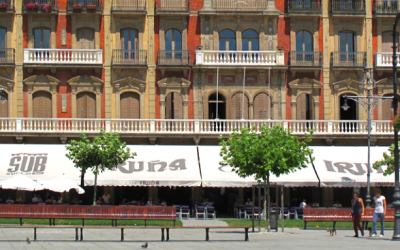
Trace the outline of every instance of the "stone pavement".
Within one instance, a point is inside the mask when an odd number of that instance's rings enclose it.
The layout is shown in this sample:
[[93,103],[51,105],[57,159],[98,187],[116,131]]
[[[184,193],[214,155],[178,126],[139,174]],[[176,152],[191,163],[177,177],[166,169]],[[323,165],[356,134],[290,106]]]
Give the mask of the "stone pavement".
[[[400,242],[395,242],[389,241],[393,231],[386,231],[387,235],[383,238],[352,238],[353,232],[350,230],[338,230],[338,234],[332,237],[324,230],[285,229],[285,233],[277,232],[279,233],[272,232],[250,233],[250,242],[238,241],[221,241],[224,240],[244,240],[244,234],[242,230],[210,230],[210,240],[222,240],[218,241],[204,242],[205,234],[204,230],[178,229],[171,230],[170,234],[171,242],[160,242],[160,230],[151,229],[141,230],[125,230],[125,240],[134,242],[52,242],[32,242],[28,245],[26,241],[20,242],[0,242],[0,250],[17,249],[55,249],[59,250],[70,249],[141,249],[141,245],[146,241],[150,243],[148,249],[164,249],[168,250],[195,249],[203,250],[208,249],[212,250],[219,249],[235,250],[252,249],[296,250],[325,249],[363,249],[399,249]],[[38,229],[38,240],[74,240],[74,229]],[[84,240],[120,240],[120,230],[116,229],[88,229],[84,231]],[[33,229],[0,229],[0,240],[11,240],[26,239],[27,236],[33,239]]]
[[218,220],[219,219],[213,220],[206,220],[202,219],[196,220],[195,218],[191,218],[187,220],[187,219],[182,220],[183,226],[187,227],[191,227],[202,226],[200,227],[209,226],[213,227],[222,226],[227,226],[229,225],[225,222]]

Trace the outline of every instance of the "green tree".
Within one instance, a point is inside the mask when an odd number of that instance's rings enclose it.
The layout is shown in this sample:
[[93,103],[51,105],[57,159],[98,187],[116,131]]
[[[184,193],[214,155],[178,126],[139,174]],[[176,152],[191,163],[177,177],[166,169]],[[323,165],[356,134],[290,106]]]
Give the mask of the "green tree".
[[[254,129],[244,128],[239,132],[235,131],[230,135],[228,139],[224,140],[220,137],[222,148],[220,154],[224,160],[219,164],[222,166],[231,166],[233,171],[243,178],[254,175],[255,179],[259,181],[263,181],[267,189],[264,189],[264,215],[266,210],[266,196],[268,196],[268,204],[270,204],[270,176],[274,175],[278,177],[284,174],[288,174],[302,168],[306,168],[308,163],[312,162],[312,150],[307,146],[311,140],[312,134],[305,134],[305,141],[300,141],[298,137],[294,136],[289,132],[280,126],[269,127],[268,124],[262,127],[261,133],[256,133]],[[268,213],[268,230],[270,230],[270,213]]]
[[[387,168],[383,174],[384,174],[384,176],[390,175],[395,172],[394,163],[394,144],[393,144],[388,148],[389,153],[388,155],[388,152],[384,152],[383,155],[383,159],[375,162],[373,164],[373,169],[377,170],[382,167],[385,166],[387,166]],[[399,144],[400,146],[400,143]]]
[[122,143],[119,138],[119,133],[107,133],[103,130],[100,131],[100,137],[94,137],[92,143],[85,134],[81,134],[81,140],[79,141],[72,140],[69,145],[66,146],[67,152],[66,157],[74,162],[75,167],[80,169],[81,173],[81,184],[83,187],[84,180],[84,176],[87,170],[91,169],[95,176],[94,186],[93,205],[96,205],[97,177],[101,172],[114,169],[119,164],[121,164],[130,158],[134,158],[137,153],[131,153],[129,148],[126,147],[126,143]]

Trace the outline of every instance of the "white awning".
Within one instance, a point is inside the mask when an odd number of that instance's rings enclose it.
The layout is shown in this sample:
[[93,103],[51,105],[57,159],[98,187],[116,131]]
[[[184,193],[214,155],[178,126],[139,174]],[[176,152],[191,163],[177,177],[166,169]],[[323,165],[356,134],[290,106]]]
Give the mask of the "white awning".
[[[137,152],[136,157],[117,167],[115,171],[107,171],[98,175],[98,186],[170,186],[185,187],[200,186],[201,183],[196,146],[129,146],[132,152]],[[42,145],[2,144],[1,147],[2,156],[0,159],[0,181],[7,179],[17,174],[23,174],[35,180],[39,183],[43,184],[63,174],[78,184],[80,184],[80,172],[65,155],[67,151],[64,145]],[[85,181],[87,185],[93,185],[94,181],[94,176],[89,170],[85,176]]]
[[[368,151],[368,147],[333,147],[311,147],[314,151],[314,156],[315,158],[314,165],[321,182],[321,187],[367,187],[367,173]],[[381,168],[383,169],[375,170],[371,169],[370,182],[372,186],[394,186],[394,174],[386,177],[382,174],[387,167]],[[387,151],[389,147],[379,147],[375,146],[371,148],[371,168],[375,161],[383,159],[383,153]]]
[[[202,178],[202,187],[249,187],[258,183],[253,177],[241,178],[236,173],[231,171],[232,167],[222,167],[218,164],[223,158],[219,155],[221,147],[219,146],[199,146],[199,153]],[[318,186],[319,182],[312,165],[308,167],[286,175],[282,175],[279,177],[271,176],[270,181],[272,185],[283,185],[289,187]]]

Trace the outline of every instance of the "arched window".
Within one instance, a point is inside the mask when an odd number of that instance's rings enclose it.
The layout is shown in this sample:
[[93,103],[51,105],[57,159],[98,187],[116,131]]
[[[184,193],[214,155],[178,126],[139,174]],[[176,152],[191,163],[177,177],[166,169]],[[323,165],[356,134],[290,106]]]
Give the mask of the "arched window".
[[235,33],[231,30],[228,29],[221,31],[219,35],[219,50],[223,50],[227,51],[231,50],[232,51],[236,50],[236,38]]
[[140,95],[136,93],[132,92],[126,92],[120,95],[120,118],[125,119],[140,119]]
[[165,35],[165,50],[174,51],[182,51],[182,36],[180,31],[176,29],[171,29],[167,31]]
[[95,33],[94,29],[88,28],[81,28],[77,30],[77,45],[78,49],[95,49]]
[[38,118],[51,118],[52,116],[52,96],[49,92],[43,91],[38,91],[33,94],[33,117]]
[[313,51],[313,41],[311,33],[307,31],[299,31],[296,35],[296,51],[299,52],[303,52],[301,51],[307,52],[305,51],[309,52]]
[[247,30],[243,32],[242,37],[242,50],[245,51],[258,51],[259,49],[259,39],[258,34],[256,31],[252,30]]
[[4,90],[2,94],[0,97],[1,98],[0,103],[0,117],[8,117],[8,92],[7,94]]
[[[234,119],[249,119],[249,101],[246,95],[243,95],[243,93],[239,92],[232,96],[231,103],[231,118]],[[243,97],[244,98],[244,110],[243,108]]]
[[88,92],[82,92],[77,94],[77,118],[96,118],[96,97],[94,93]]
[[51,32],[50,29],[44,28],[36,28],[38,29],[34,29],[34,48],[38,49],[45,48],[45,49],[50,48],[50,36]]
[[178,93],[174,92],[170,92],[167,96],[165,100],[165,113],[166,111],[165,118],[168,119],[183,119],[183,100],[182,96]]
[[301,93],[297,98],[297,99],[296,104],[297,102],[296,109],[296,119],[299,120],[310,120],[314,119],[314,107],[312,97],[311,95],[305,93]]
[[259,93],[254,99],[254,110],[253,119],[259,120],[270,119],[272,118],[272,115],[270,111],[270,106],[271,102],[269,96],[265,93]]
[[[222,119],[226,119],[226,103],[224,95],[218,94],[218,99],[216,93],[215,93],[211,95],[210,94],[208,101],[208,118],[211,119],[215,119],[217,118]],[[218,111],[217,108],[217,104],[218,106]]]

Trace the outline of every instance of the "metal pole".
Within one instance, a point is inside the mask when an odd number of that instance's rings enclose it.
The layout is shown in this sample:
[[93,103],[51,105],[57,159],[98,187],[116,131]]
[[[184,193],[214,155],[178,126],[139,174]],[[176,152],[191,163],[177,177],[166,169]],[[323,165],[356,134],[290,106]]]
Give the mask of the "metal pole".
[[217,87],[216,102],[216,117],[214,118],[219,119],[218,112],[219,98],[218,94],[219,96],[219,69],[217,66]]
[[[395,186],[393,198],[393,205],[395,209],[395,218],[393,240],[400,240],[400,198],[399,175],[399,159],[398,136],[398,131],[394,130],[394,157],[395,163],[394,161],[395,173]],[[398,107],[397,84],[397,54],[396,56],[398,35],[396,31],[397,25],[400,18],[400,13],[397,13],[395,22],[393,26],[393,67],[393,84],[394,94],[393,101],[394,115],[397,116]]]
[[[260,214],[261,208],[261,185],[259,185],[258,188],[258,210]],[[261,230],[261,216],[258,216],[258,232],[262,231]]]
[[276,208],[276,232],[278,232],[278,227],[279,211],[279,186],[276,186],[276,197],[275,201],[277,202],[275,204]]
[[255,208],[255,188],[253,185],[252,190],[252,215],[253,213],[252,220],[252,232],[255,232],[254,226],[255,224],[254,216]]
[[285,187],[281,186],[281,203],[282,215],[281,222],[282,232],[284,232],[284,188]]
[[246,71],[245,73],[246,68],[244,66],[244,70],[243,85],[243,89],[242,104],[242,120],[244,120],[244,107],[245,91],[245,79]]
[[268,114],[268,118],[270,121],[271,117],[271,94],[270,90],[271,84],[271,80],[270,69],[271,69],[269,66],[268,71],[269,69],[268,78],[269,76],[268,85],[268,103],[269,107]]
[[366,207],[369,208],[370,208],[371,199],[370,192],[370,141],[371,123],[371,104],[372,106],[371,99],[371,91],[373,90],[367,90],[368,104],[367,118],[368,136],[368,155],[367,174],[367,186],[366,203]]

